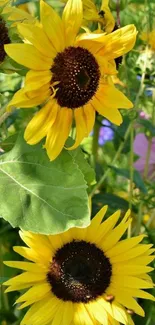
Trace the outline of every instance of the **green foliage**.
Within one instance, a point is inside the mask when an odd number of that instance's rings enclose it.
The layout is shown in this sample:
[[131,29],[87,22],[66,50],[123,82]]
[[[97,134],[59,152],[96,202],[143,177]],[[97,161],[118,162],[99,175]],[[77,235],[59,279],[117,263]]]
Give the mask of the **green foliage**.
[[21,134],[12,150],[2,156],[0,162],[0,180],[1,184],[0,189],[1,204],[0,209],[0,215],[14,227],[20,227],[25,230],[47,234],[58,233],[66,230],[74,226],[87,226],[89,223],[89,216],[87,188],[86,181],[91,184],[94,175],[90,167],[85,160],[79,147],[74,153],[70,153],[65,150],[62,153],[55,161],[51,162],[42,148],[42,145],[30,146],[25,143]]

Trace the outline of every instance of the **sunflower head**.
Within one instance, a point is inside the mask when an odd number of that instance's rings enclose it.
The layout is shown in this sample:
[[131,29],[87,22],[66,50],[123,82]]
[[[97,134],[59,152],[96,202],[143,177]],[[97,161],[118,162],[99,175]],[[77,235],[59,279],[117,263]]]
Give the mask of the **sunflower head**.
[[30,145],[35,144],[45,137],[46,137],[45,147],[49,157],[52,161],[59,155],[69,135],[73,123],[75,122],[76,126],[76,136],[74,145],[66,149],[73,150],[80,144],[84,137],[89,135],[94,125],[96,111],[114,123],[120,125],[122,121],[121,115],[118,109],[121,108],[129,109],[133,106],[126,96],[114,87],[112,80],[112,76],[117,74],[116,65],[114,59],[129,51],[133,47],[136,37],[136,29],[132,24],[110,34],[100,33],[101,34],[88,33],[78,34],[80,28],[83,20],[83,8],[81,0],[74,1],[68,0],[63,12],[62,18],[47,4],[42,0],[40,4],[40,14],[41,20],[34,25],[28,22],[18,23],[18,29],[19,33],[26,40],[26,44],[16,44],[6,45],[5,49],[9,56],[17,62],[31,69],[26,75],[25,86],[15,94],[8,106],[8,110],[17,107],[30,107],[42,104],[42,108],[37,113],[27,126],[25,133],[25,139]]
[[154,300],[153,296],[149,293],[143,290],[152,288],[153,284],[148,272],[152,271],[152,267],[146,266],[154,259],[152,245],[140,244],[145,235],[140,235],[132,238],[120,240],[131,222],[129,210],[120,221],[120,211],[116,212],[103,222],[102,221],[107,210],[107,206],[104,206],[92,220],[91,224],[86,228],[73,228],[61,234],[48,236],[29,233],[30,232],[20,232],[21,237],[28,247],[14,247],[15,251],[31,262],[3,262],[8,266],[23,269],[24,273],[9,280],[3,284],[8,286],[6,292],[23,289],[29,289],[21,297],[17,299],[16,303],[23,303],[17,308],[21,309],[28,306],[31,306],[22,320],[21,325],[47,325],[51,323],[69,325],[98,324],[115,325],[121,323],[125,325],[133,324],[131,317],[131,311],[144,317],[144,312],[135,298],[144,298]]

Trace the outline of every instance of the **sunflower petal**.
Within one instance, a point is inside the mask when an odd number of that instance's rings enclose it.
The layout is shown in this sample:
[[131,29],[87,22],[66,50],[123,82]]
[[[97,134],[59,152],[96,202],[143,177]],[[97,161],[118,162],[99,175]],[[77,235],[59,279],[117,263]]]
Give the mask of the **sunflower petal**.
[[27,325],[29,324],[38,325],[38,323],[44,325],[48,324],[53,319],[56,312],[59,306],[59,301],[55,296],[54,298],[51,294],[51,292],[48,296],[41,300],[33,304],[28,311],[21,322],[21,325]]
[[27,108],[39,105],[43,103],[50,95],[50,94],[49,90],[41,95],[34,98],[29,98],[25,93],[25,92],[24,88],[23,88],[18,91],[17,91],[10,102],[7,107],[8,112],[9,111],[15,108],[19,108],[23,107]]
[[51,43],[53,48],[55,49],[56,53],[64,50],[65,46],[64,39],[65,41],[64,33],[64,29],[62,21],[60,17],[52,7],[42,0],[41,0],[40,5],[40,10],[41,20],[43,27],[44,30]]
[[99,37],[101,38],[97,38],[94,40],[98,42],[102,42],[102,43],[101,47],[97,54],[102,56],[102,55],[109,60],[111,60],[118,57],[123,55],[131,50],[134,46],[136,39],[137,31],[135,26],[131,24],[116,30],[108,35],[104,36]]
[[[18,30],[21,35],[31,43],[32,43],[39,52],[46,57],[53,58],[55,57],[56,53],[56,52],[42,28],[33,24],[33,27],[31,24],[27,24],[21,23],[22,24],[18,24]],[[51,58],[51,62],[52,64],[52,60]]]
[[108,250],[115,245],[126,231],[128,227],[132,220],[133,219],[129,219],[125,224],[121,224],[121,222],[116,228],[112,230],[110,234],[108,234],[108,236],[101,241],[100,244],[103,248],[104,251],[107,251]]
[[119,210],[114,213],[107,219],[101,224],[98,230],[96,238],[96,242],[99,243],[105,235],[109,235],[108,234],[115,226],[120,217],[120,215],[121,211]]
[[95,111],[92,105],[90,104],[86,104],[83,108],[85,120],[87,129],[87,135],[88,137],[93,128],[95,121]]
[[149,245],[141,244],[142,245],[138,245],[131,250],[128,251],[123,253],[116,256],[111,257],[111,259],[112,263],[121,262],[127,261],[131,259],[141,255],[148,251],[151,246],[152,248],[152,244]]
[[70,147],[66,147],[67,150],[73,150],[77,148],[87,134],[87,127],[85,118],[84,113],[82,108],[79,108],[74,110],[74,114],[76,125],[76,136],[75,143]]
[[83,14],[83,10],[82,1],[80,0],[68,0],[63,12],[62,18],[63,24],[64,22],[65,34],[66,42],[66,46],[70,46],[73,45],[77,34],[82,24]]
[[[27,306],[31,304],[44,298],[51,290],[51,288],[49,284],[47,283],[40,283],[42,284],[37,284],[35,285],[31,288],[25,293],[16,300],[16,303],[20,303],[25,301],[27,304]],[[22,308],[26,307],[26,305],[25,304]]]
[[100,229],[100,224],[105,215],[107,211],[108,207],[106,204],[103,208],[99,210],[99,211],[91,221],[91,224],[88,226],[87,231],[86,239],[88,240],[92,240],[90,239],[93,238],[94,233],[98,233],[99,227]]
[[39,70],[46,70],[50,69],[51,65],[51,59],[49,58],[45,58],[33,45],[29,44],[9,44],[5,45],[5,50],[8,55],[14,60],[20,64],[30,69]]
[[10,261],[9,261],[4,261],[3,263],[7,266],[20,269],[23,270],[32,272],[36,273],[34,272],[38,273],[43,272],[43,269],[38,265],[33,263],[27,262]]
[[134,247],[140,242],[142,241],[142,239],[146,236],[144,235],[140,235],[132,238],[125,239],[118,243],[113,247],[107,251],[107,255],[110,257],[119,255],[127,251],[128,251]]
[[95,95],[92,102],[92,104],[94,108],[98,113],[106,118],[111,122],[117,125],[120,125],[122,122],[122,117],[119,111],[117,110],[119,109],[114,109],[112,106],[110,110],[109,107],[107,107],[105,106],[103,101],[99,100]]
[[59,108],[57,104],[54,100],[49,100],[47,104],[42,108],[38,111],[29,123],[26,128],[25,132],[24,137],[27,142],[28,143],[32,145],[37,143],[43,138],[46,136],[50,128],[53,124],[55,121],[58,111]]
[[54,123],[48,132],[46,140],[45,149],[46,147],[48,155],[50,159],[50,160],[54,160],[60,153],[62,150],[67,139],[68,138],[72,123],[72,110],[67,108],[61,108]]
[[52,74],[50,70],[44,71],[39,71],[31,70],[26,74],[25,85],[27,91],[31,90],[35,90],[38,89],[43,86],[49,83],[52,78]]

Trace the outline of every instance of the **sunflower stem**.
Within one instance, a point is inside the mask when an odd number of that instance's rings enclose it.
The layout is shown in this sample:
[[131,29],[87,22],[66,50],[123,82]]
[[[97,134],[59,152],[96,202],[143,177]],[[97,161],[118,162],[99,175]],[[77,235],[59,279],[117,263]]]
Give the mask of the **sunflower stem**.
[[4,121],[12,114],[12,110],[11,112],[6,112],[2,115],[0,117],[0,125],[4,123]]
[[150,135],[148,142],[148,146],[147,150],[145,163],[143,176],[144,180],[146,180],[148,175],[149,168],[149,164],[151,152],[152,141],[152,137]]
[[140,233],[141,226],[143,215],[143,201],[141,200],[139,204],[138,214],[138,218],[135,231],[135,235],[139,235]]
[[[130,176],[129,193],[129,207],[132,211],[132,207],[133,191],[133,185],[134,169],[133,167],[134,157],[133,145],[134,139],[134,121],[131,122],[130,140]],[[131,237],[131,223],[128,228],[128,237]]]

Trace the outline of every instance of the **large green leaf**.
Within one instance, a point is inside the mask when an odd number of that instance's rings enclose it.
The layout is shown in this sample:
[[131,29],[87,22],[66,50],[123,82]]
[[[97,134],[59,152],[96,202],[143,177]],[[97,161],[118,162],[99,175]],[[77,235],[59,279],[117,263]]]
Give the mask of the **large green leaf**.
[[[0,163],[0,195],[1,199],[0,210],[0,215],[14,227],[19,227],[25,230],[47,234],[52,234],[62,232],[74,226],[81,227],[87,226],[90,220],[88,203],[87,186],[87,181],[92,182],[92,176],[88,175],[87,167],[91,175],[90,168],[85,160],[87,168],[85,168],[83,155],[79,149],[73,153],[64,150],[58,158],[54,161],[50,162],[45,151],[41,145],[31,146],[27,145],[23,139],[23,135],[20,135],[13,149],[1,156]],[[75,162],[77,158],[78,163]]]

